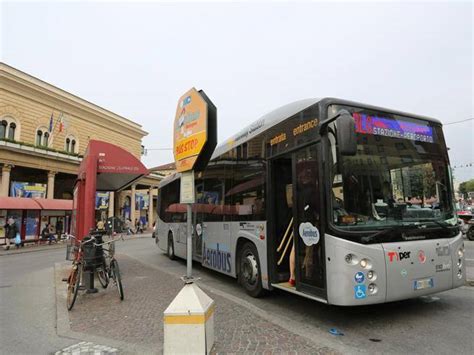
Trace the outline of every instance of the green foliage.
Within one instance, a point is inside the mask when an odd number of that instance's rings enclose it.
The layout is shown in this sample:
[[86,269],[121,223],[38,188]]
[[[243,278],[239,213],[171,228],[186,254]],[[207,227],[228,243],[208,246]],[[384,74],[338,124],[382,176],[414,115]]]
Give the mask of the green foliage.
[[469,192],[470,192],[474,191],[474,179],[472,179],[461,183],[459,186],[459,193],[465,195]]

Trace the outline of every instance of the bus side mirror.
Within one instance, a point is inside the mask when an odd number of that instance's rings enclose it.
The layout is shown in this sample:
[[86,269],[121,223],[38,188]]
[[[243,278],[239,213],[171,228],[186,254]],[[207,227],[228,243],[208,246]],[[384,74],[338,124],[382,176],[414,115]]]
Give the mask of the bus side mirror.
[[356,135],[355,128],[355,123],[353,118],[348,111],[342,110],[339,115],[337,119],[337,142],[340,154],[344,156],[352,156],[356,155],[357,151]]

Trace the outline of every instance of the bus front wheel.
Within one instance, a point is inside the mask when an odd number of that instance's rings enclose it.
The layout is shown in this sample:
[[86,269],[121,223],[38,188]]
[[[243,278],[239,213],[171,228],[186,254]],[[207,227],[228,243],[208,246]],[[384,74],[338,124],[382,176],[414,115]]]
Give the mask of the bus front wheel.
[[238,278],[239,282],[250,296],[255,297],[259,297],[263,295],[264,291],[262,286],[261,273],[257,249],[253,243],[246,242],[243,246],[239,254],[239,271]]
[[173,260],[177,257],[175,257],[174,248],[173,237],[171,233],[169,233],[168,237],[167,254],[169,258],[169,259]]
[[471,226],[467,232],[466,235],[469,240],[473,241],[474,239],[474,226]]

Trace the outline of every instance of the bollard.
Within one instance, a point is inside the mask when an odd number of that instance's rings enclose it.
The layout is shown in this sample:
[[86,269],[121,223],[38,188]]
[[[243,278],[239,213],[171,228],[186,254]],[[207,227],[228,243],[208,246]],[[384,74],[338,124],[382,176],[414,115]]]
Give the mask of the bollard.
[[208,296],[194,283],[190,283],[185,285],[168,307],[164,312],[164,354],[209,354],[214,344],[214,316],[215,304],[213,300]]

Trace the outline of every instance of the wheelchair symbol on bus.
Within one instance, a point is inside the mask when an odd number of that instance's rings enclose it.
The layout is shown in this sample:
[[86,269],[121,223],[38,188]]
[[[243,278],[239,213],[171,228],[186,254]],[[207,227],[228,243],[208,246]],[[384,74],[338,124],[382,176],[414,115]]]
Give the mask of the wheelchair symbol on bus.
[[366,285],[356,285],[358,286],[354,286],[354,293],[355,299],[365,299],[367,295],[366,294]]

